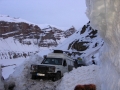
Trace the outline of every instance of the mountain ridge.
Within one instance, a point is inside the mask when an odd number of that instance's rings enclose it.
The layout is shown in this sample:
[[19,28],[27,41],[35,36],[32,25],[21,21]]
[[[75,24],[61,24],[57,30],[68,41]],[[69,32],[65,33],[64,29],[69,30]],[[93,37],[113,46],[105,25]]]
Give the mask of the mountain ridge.
[[[38,52],[41,47],[46,48],[56,47],[56,46],[74,33],[75,33],[76,29],[72,26],[72,27],[66,30],[59,29],[53,26],[49,25],[41,29],[42,28],[38,25],[32,24],[28,22],[24,22],[25,20],[21,21],[23,20],[19,18],[12,18],[8,16],[0,16],[0,41],[1,45],[0,52],[1,52],[0,56],[2,57],[9,58],[14,57],[12,58],[21,56],[19,52],[21,52],[23,57],[24,56],[29,56],[30,51],[31,52],[35,53]],[[10,54],[11,52],[12,54],[12,55]],[[4,54],[2,53],[5,52]],[[16,54],[17,51],[17,55]]]

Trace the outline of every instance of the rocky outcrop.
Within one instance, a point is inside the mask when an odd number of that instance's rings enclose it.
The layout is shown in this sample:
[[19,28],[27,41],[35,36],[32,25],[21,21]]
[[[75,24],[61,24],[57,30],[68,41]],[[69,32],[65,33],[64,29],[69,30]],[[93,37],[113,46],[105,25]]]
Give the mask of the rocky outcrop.
[[[69,29],[65,31],[49,25],[41,29],[41,27],[37,25],[28,23],[26,22],[12,22],[17,19],[12,19],[14,20],[10,22],[8,21],[0,21],[0,43],[3,43],[0,45],[4,46],[5,45],[6,47],[0,49],[0,59],[13,59],[21,57],[25,57],[25,58],[30,55],[29,54],[30,52],[35,53],[36,53],[37,50],[41,47],[45,47],[49,48],[51,47],[55,47],[60,43],[61,43],[63,38],[67,38],[73,34],[74,32],[75,34],[76,29],[73,27],[72,27]],[[28,46],[31,48],[35,48],[33,52],[33,49],[31,52],[30,50],[26,51],[18,51],[17,48],[21,48],[23,49]],[[16,47],[16,51],[15,48],[13,51],[14,46]],[[9,18],[8,16],[7,18]],[[10,38],[12,39],[9,39]]]
[[0,37],[3,37],[4,39],[10,37],[17,35],[24,34],[29,34],[31,32],[40,33],[41,31],[41,30],[37,25],[29,24],[24,22],[18,23],[12,22],[0,21]]
[[72,46],[72,49],[74,49],[78,51],[82,51],[86,50],[89,46],[86,46],[86,44],[90,43],[86,41],[85,43],[85,41],[79,42],[79,40],[78,40],[76,41],[75,42]]
[[[75,34],[76,29],[73,27],[72,27],[69,29],[65,31],[64,31],[60,29],[55,28],[57,27],[53,27],[49,25],[48,27],[42,29],[38,26],[37,25],[29,24],[24,22],[20,22],[18,23],[12,22],[0,21],[0,38],[1,38],[5,39],[10,37],[14,37],[14,40],[18,40],[21,44],[31,45],[31,43],[32,43],[30,39],[37,39],[36,40],[34,43],[34,44],[39,46],[40,47],[44,47],[57,46],[58,44],[57,40],[60,40],[62,37],[67,38],[73,34],[74,32]],[[51,40],[51,42],[48,42],[46,41]],[[29,39],[28,41],[27,41],[24,39]]]
[[81,56],[79,55],[86,54],[84,52],[89,49],[92,50],[92,47],[94,49],[95,48],[102,47],[104,43],[105,42],[101,39],[102,40],[97,39],[100,38],[98,34],[98,30],[94,30],[90,25],[90,20],[87,24],[82,27],[82,29],[76,32],[76,37],[78,34],[78,37],[72,41],[71,42],[68,46],[68,50],[72,50],[73,52],[69,54],[75,56],[76,55]]
[[75,30],[76,31],[74,27],[72,25],[72,27],[64,32],[65,36],[66,37],[68,37],[71,36],[74,32],[75,34]]

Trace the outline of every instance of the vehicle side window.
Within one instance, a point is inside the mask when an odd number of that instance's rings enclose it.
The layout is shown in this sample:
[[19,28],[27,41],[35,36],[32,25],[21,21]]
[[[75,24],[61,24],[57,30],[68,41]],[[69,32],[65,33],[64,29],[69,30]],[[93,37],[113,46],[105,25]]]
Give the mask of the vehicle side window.
[[71,65],[71,63],[69,59],[67,59],[68,63],[67,61],[67,65]]
[[63,61],[63,66],[67,66],[66,60]]

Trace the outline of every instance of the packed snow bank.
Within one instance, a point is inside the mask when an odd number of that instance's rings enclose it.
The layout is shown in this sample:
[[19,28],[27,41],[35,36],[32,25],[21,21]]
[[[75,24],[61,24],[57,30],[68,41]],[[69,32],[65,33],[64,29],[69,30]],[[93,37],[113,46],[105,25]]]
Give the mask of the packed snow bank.
[[7,89],[12,86],[14,86],[14,89],[17,90],[25,90],[29,87],[28,84],[29,86],[28,82],[31,77],[30,72],[30,68],[31,64],[40,64],[43,59],[37,55],[33,56],[32,56],[27,60],[22,63],[22,64],[17,67],[13,73],[13,75],[12,73],[6,81],[5,84],[6,89]]
[[12,74],[14,72],[16,67],[17,67],[25,61],[25,58],[21,58],[17,59],[13,59],[9,60],[11,59],[0,60],[0,63],[3,64],[1,65],[6,67],[2,68],[2,74],[5,80],[6,79],[10,76],[8,75]]
[[11,89],[15,88],[13,89],[16,90],[55,90],[56,86],[58,86],[58,85],[60,81],[61,80],[54,82],[50,80],[38,80],[40,79],[36,80],[32,80],[31,78],[30,69],[31,64],[40,64],[43,59],[43,57],[42,59],[39,55],[35,54],[37,55],[33,56],[24,62],[19,66],[17,67],[13,73],[13,74],[10,75],[9,78],[8,77],[5,81],[5,88],[6,90]]
[[100,65],[101,67],[100,73],[101,77],[100,79],[101,83],[101,90],[120,90],[120,41],[119,43],[120,35],[120,0],[86,0],[87,10],[87,12],[86,13],[91,22],[92,27],[98,30],[99,30],[100,35],[101,35],[105,42],[105,44],[102,50],[101,51],[100,57],[101,63]]
[[2,76],[2,72],[1,65],[0,66],[0,90],[4,90],[4,84]]
[[10,75],[5,81],[5,89],[8,90],[6,89],[22,90],[73,90],[76,85],[81,84],[95,84],[97,86],[97,90],[100,90],[100,83],[98,79],[99,66],[95,65],[86,66],[80,67],[76,69],[74,68],[71,72],[67,73],[65,73],[62,79],[55,82],[54,82],[50,80],[41,80],[43,79],[33,80],[31,79],[30,68],[31,64],[40,64],[43,59],[43,57],[42,59],[39,55],[35,54],[37,55],[31,57],[23,62],[22,64],[17,67],[13,73],[13,74]]
[[57,88],[56,90],[74,90],[75,86],[79,84],[83,85],[84,84],[95,84],[97,86],[97,90],[100,90],[100,82],[98,81],[98,77],[99,67],[96,65],[91,65],[89,66],[83,66],[73,70],[71,72],[67,73],[66,72],[64,76],[61,81],[61,82]]

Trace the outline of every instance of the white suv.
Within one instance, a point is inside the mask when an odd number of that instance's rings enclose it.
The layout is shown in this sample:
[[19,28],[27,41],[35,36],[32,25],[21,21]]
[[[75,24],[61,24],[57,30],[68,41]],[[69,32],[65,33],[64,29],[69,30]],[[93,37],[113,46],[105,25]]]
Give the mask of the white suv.
[[43,77],[50,78],[55,81],[56,80],[60,79],[63,75],[64,73],[72,70],[74,66],[74,60],[65,54],[63,53],[54,53],[56,52],[48,54],[46,58],[45,57],[41,64],[37,65],[31,65],[31,68],[32,72],[31,70],[32,78],[32,79],[36,79],[38,77]]

